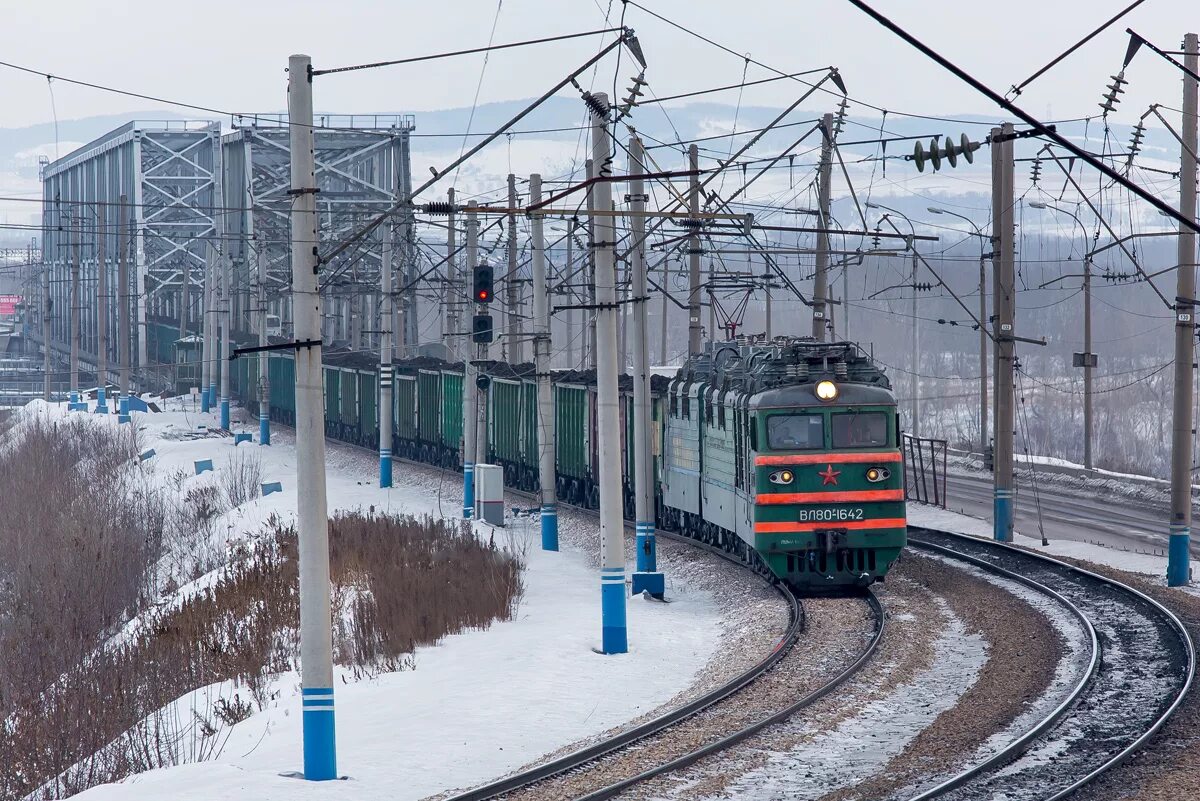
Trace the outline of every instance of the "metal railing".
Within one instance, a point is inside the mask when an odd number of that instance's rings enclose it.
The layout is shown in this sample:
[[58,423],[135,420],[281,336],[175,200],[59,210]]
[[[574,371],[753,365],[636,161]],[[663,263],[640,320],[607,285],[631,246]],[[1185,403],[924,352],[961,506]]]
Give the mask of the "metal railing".
[[901,447],[904,463],[904,478],[905,500],[946,508],[946,468],[948,444],[946,440],[912,436],[908,434],[901,434]]

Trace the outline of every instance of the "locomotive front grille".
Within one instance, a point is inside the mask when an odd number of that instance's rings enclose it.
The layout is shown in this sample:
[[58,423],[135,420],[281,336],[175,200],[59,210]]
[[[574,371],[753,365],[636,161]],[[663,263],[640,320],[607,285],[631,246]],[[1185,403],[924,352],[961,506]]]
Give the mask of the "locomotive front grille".
[[792,573],[805,573],[809,572],[824,575],[835,573],[848,573],[857,575],[876,570],[876,549],[860,549],[842,549],[831,552],[821,549],[813,549],[787,553],[787,572]]

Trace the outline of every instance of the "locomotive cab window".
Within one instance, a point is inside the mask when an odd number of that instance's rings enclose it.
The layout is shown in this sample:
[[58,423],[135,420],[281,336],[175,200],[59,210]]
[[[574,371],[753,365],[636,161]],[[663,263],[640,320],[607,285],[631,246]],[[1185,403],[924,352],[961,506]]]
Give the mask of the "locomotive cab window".
[[888,433],[887,414],[883,412],[852,412],[832,414],[832,443],[834,448],[848,448],[888,446]]
[[788,450],[821,449],[825,447],[824,438],[824,419],[822,415],[810,414],[777,414],[767,417],[767,444],[771,450]]

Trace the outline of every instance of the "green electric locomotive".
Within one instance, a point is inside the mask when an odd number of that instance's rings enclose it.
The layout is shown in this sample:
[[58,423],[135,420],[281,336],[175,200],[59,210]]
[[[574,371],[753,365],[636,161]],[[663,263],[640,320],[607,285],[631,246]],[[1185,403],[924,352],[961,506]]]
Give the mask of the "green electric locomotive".
[[780,338],[769,344],[718,343],[686,362],[669,386],[662,453],[661,518],[665,525],[749,558],[756,552],[774,574],[801,592],[822,592],[861,588],[882,579],[906,542],[905,502],[895,399],[886,376],[856,344]]

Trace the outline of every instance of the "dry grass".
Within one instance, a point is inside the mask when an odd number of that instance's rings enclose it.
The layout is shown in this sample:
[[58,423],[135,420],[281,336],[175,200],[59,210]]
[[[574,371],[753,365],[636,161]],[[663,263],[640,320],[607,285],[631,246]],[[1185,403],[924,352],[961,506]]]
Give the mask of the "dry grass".
[[[269,703],[273,676],[298,666],[298,579],[295,530],[275,522],[264,535],[237,553],[216,579],[165,610],[142,612],[140,626],[124,637],[107,639],[136,607],[152,581],[153,566],[163,541],[180,537],[184,525],[209,526],[233,497],[218,484],[204,485],[170,507],[162,503],[170,488],[153,493],[135,467],[136,441],[84,423],[59,428],[32,426],[0,456],[0,493],[24,499],[0,520],[0,611],[0,712],[8,721],[0,746],[0,801],[29,797],[60,798],[137,772],[218,755],[231,726]],[[520,557],[475,538],[466,527],[440,520],[350,513],[330,521],[336,660],[361,675],[413,667],[412,650],[450,634],[511,617],[522,591]],[[196,690],[227,682],[238,689],[186,709],[172,703]],[[192,544],[210,541],[211,531],[193,537]]]

